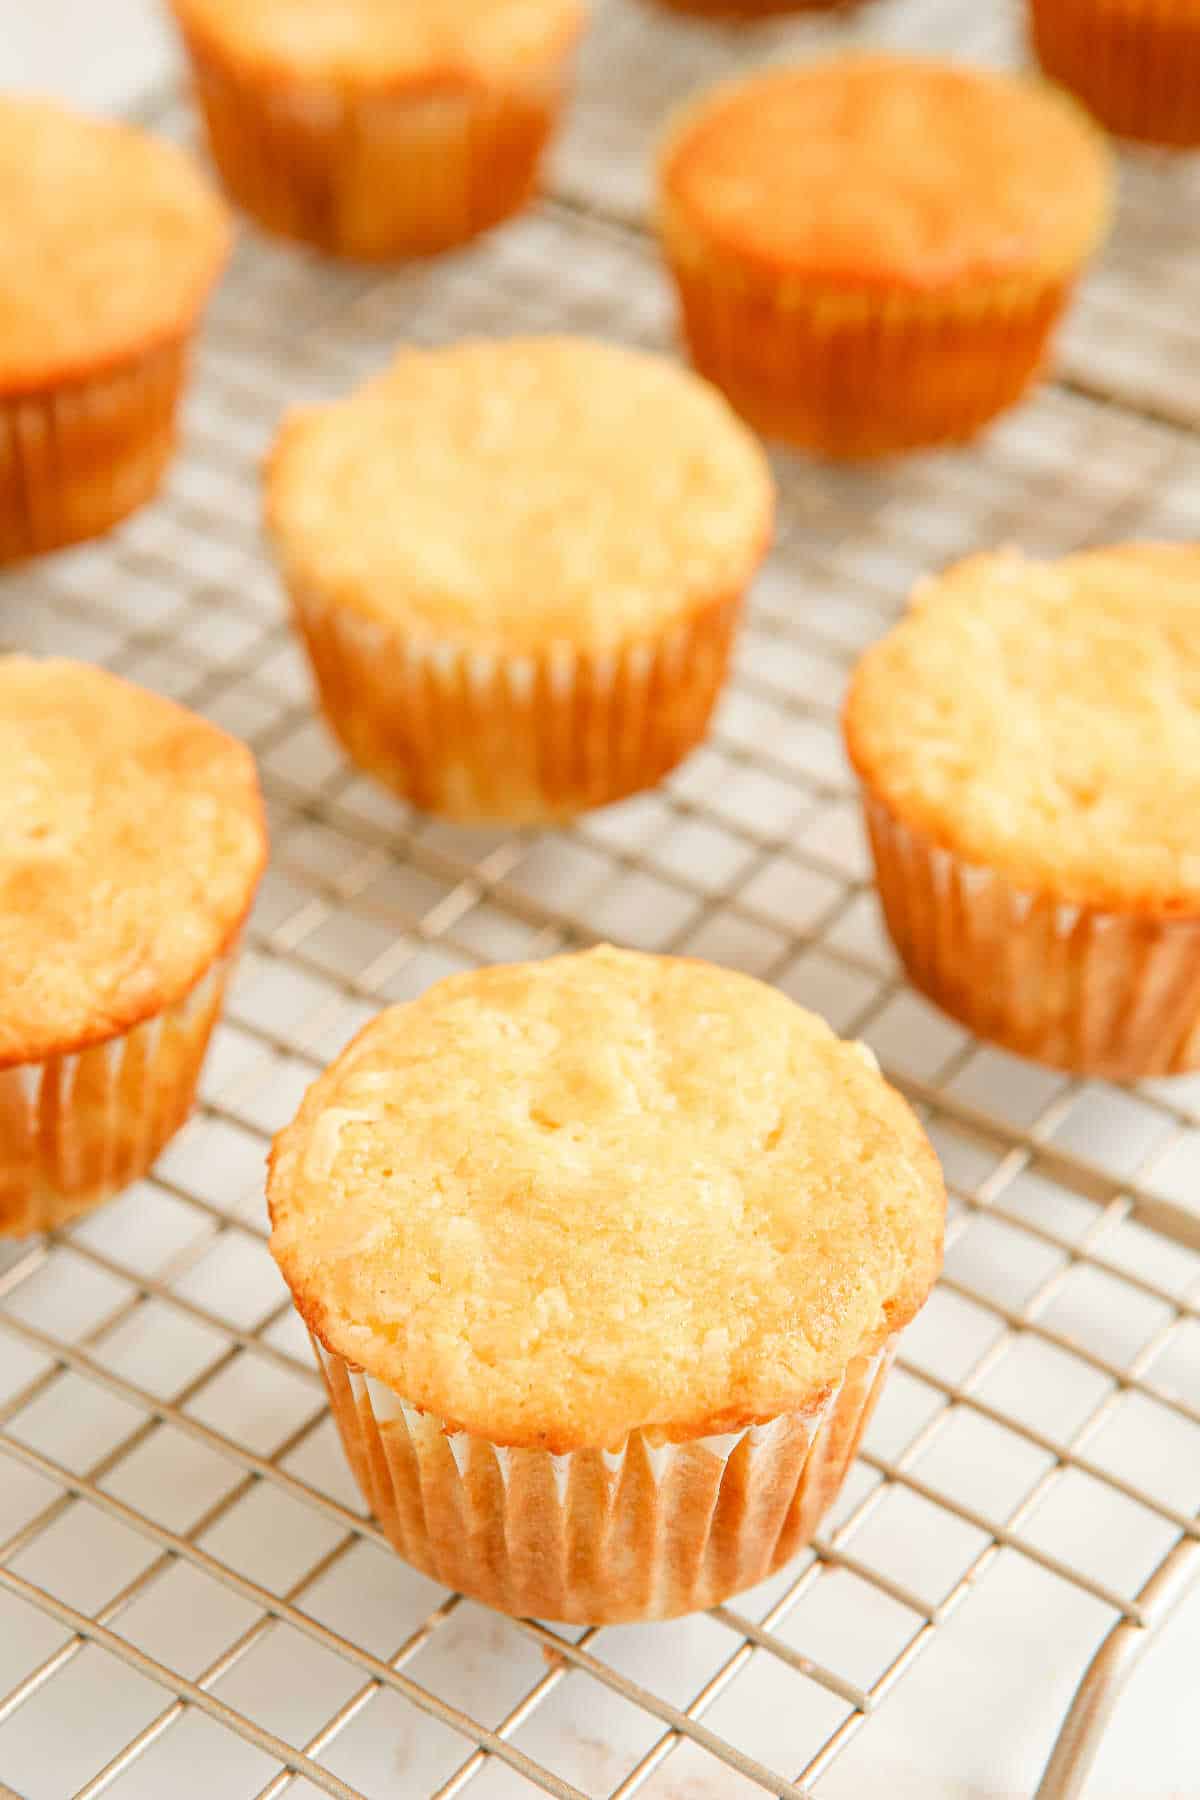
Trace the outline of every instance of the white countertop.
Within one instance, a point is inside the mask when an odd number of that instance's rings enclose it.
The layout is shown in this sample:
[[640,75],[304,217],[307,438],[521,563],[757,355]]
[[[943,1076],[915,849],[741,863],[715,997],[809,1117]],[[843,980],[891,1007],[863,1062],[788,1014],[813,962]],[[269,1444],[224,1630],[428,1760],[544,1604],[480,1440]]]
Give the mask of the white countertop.
[[52,92],[94,108],[118,109],[167,75],[174,63],[171,39],[160,9],[148,0],[5,0],[0,27],[0,86]]

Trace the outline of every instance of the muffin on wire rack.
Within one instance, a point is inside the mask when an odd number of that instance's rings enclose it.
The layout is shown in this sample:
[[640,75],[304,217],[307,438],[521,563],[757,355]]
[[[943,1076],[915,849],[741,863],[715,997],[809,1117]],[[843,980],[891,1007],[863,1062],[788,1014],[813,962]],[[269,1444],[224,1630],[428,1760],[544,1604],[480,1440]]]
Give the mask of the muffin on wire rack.
[[1195,0],[1030,0],[1031,38],[1041,66],[1050,77],[1072,90],[1107,130],[1119,136],[1162,146],[1185,148],[1200,146],[1200,7]]
[[1050,1065],[1124,1081],[1200,1067],[1200,548],[1133,544],[1040,563],[1011,552],[972,558],[918,588],[910,615],[863,657],[852,681],[844,717],[849,754],[860,778],[885,919],[911,978],[929,997],[980,1035]]
[[659,161],[658,225],[679,292],[683,328],[695,364],[763,434],[837,458],[856,458],[968,438],[1021,395],[1037,374],[1075,281],[1106,231],[1110,200],[1109,158],[1102,137],[1075,102],[1043,85],[959,66],[882,54],[844,56],[742,77],[692,102],[669,129]]
[[381,260],[436,253],[461,243],[519,210],[535,190],[541,159],[564,105],[573,53],[584,24],[583,0],[170,0],[186,46],[214,160],[230,195],[266,229],[348,259]]
[[268,1186],[273,1250],[311,1334],[345,1450],[364,1495],[398,1552],[432,1577],[506,1612],[591,1623],[668,1617],[716,1602],[766,1577],[806,1543],[839,1489],[886,1376],[900,1332],[925,1301],[940,1264],[945,1198],[939,1166],[915,1116],[880,1076],[870,1054],[760,982],[700,963],[605,950],[456,976],[373,1021],[317,1082],[273,1148]]
[[604,805],[659,782],[702,738],[723,680],[744,594],[768,545],[774,490],[764,453],[716,391],[668,360],[579,338],[526,338],[403,352],[387,371],[344,400],[287,420],[268,462],[265,511],[326,717],[353,760],[422,809],[461,819],[552,820]]
[[241,744],[176,704],[81,663],[0,656],[0,1170],[0,1235],[24,1235],[60,1225],[144,1174],[187,1115],[243,925],[266,860],[266,833],[253,757]]
[[152,496],[170,460],[190,344],[208,296],[227,259],[231,234],[226,208],[190,160],[176,148],[129,126],[85,118],[50,102],[0,96],[0,375],[0,564],[100,535]]

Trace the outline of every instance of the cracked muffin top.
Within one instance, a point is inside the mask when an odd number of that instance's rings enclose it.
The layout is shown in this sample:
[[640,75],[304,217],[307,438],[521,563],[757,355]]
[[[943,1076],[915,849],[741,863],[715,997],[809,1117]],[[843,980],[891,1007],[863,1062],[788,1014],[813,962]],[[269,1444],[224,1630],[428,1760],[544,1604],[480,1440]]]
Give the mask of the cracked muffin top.
[[1043,562],[1009,551],[972,557],[918,586],[909,615],[862,658],[852,681],[844,717],[849,755],[867,788],[903,823],[965,860],[999,873],[1019,890],[1089,907],[1191,915],[1200,912],[1200,548],[1143,544],[1112,547]]
[[939,1266],[945,1201],[940,1170],[919,1123],[862,1046],[841,1042],[825,1023],[757,980],[698,962],[606,949],[454,976],[373,1021],[315,1084],[273,1149],[269,1182],[273,1250],[307,1324],[326,1345],[421,1409],[497,1443],[553,1449],[617,1447],[634,1427],[681,1440],[819,1406],[857,1355],[875,1350],[923,1304]]

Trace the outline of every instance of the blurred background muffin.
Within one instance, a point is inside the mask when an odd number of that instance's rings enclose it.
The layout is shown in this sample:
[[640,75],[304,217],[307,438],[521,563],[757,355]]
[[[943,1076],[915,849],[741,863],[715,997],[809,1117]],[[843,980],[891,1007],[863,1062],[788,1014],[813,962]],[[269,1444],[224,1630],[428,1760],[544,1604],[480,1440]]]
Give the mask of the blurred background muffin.
[[1119,136],[1165,146],[1188,147],[1200,146],[1200,7],[1195,0],[1029,0],[1032,45],[1046,74],[1072,90],[1107,130]]
[[185,41],[214,159],[231,197],[267,229],[342,257],[375,260],[434,253],[464,241],[523,207],[535,188],[540,160],[563,104],[571,56],[585,20],[582,0],[252,0],[170,0]]
[[208,295],[224,267],[231,239],[226,209],[192,162],[178,149],[130,126],[89,119],[47,101],[0,96],[0,411],[0,563],[99,535],[153,496],[171,456],[190,342]]
[[834,457],[861,457],[968,437],[1019,398],[1044,361],[1049,338],[1075,280],[1107,228],[1110,176],[1104,143],[1083,112],[1062,96],[1028,81],[947,64],[879,54],[842,57],[756,74],[721,87],[688,106],[668,132],[659,162],[659,230],[679,291],[683,328],[695,363],[764,434]]

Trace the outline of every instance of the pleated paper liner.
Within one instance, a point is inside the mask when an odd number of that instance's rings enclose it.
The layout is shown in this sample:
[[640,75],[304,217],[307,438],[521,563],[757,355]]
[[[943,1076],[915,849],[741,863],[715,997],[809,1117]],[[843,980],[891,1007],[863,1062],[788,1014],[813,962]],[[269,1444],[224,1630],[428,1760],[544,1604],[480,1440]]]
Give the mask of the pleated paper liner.
[[1026,1057],[1067,1070],[1120,1081],[1180,1073],[1200,1066],[1200,917],[1165,918],[1062,904],[1051,897],[1021,891],[988,869],[970,864],[911,830],[873,795],[866,795],[866,815],[881,900],[889,931],[913,984],[978,1035]]
[[1053,329],[1069,298],[1070,284],[1021,282],[953,300],[808,292],[800,282],[777,289],[705,267],[697,258],[673,259],[684,333],[695,368],[721,388],[743,417],[765,436],[836,459],[860,459],[969,439],[1020,398],[1043,366]]
[[1193,6],[1162,4],[1160,0],[1031,0],[1030,18],[1033,47],[1046,74],[1074,92],[1105,128],[1116,135],[1153,144],[1183,148],[1200,146],[1200,14]]
[[542,1450],[508,1449],[466,1432],[451,1432],[312,1338],[345,1450],[365,1499],[399,1554],[430,1577],[510,1614],[593,1624],[666,1618],[714,1604],[766,1578],[807,1544],[841,1487],[892,1362],[894,1343],[852,1362],[841,1385],[814,1415],[789,1414],[744,1430],[671,1445],[636,1430],[617,1451],[583,1449],[558,1456]]
[[535,190],[541,157],[562,112],[569,83],[570,51],[561,52],[543,69],[503,88],[421,93],[358,92],[313,80],[288,84],[254,78],[217,59],[212,50],[193,41],[188,44],[197,99],[204,116],[212,155],[229,195],[268,231],[313,245],[331,255],[369,261],[437,253],[467,240],[523,208]]
[[0,1235],[22,1236],[53,1229],[100,1203],[145,1174],[191,1110],[204,1057],[221,1005],[234,954],[227,952],[183,999],[124,1033],[77,1052],[0,1070]]
[[0,563],[10,562],[100,535],[152,497],[169,463],[175,444],[177,410],[186,370],[187,341],[177,338],[93,378],[0,399]]
[[461,820],[551,821],[604,805],[656,784],[702,739],[724,679],[741,604],[740,596],[715,600],[654,639],[597,654],[556,645],[542,655],[508,656],[402,635],[292,584],[293,607],[314,669],[322,710],[353,761],[420,808]]

